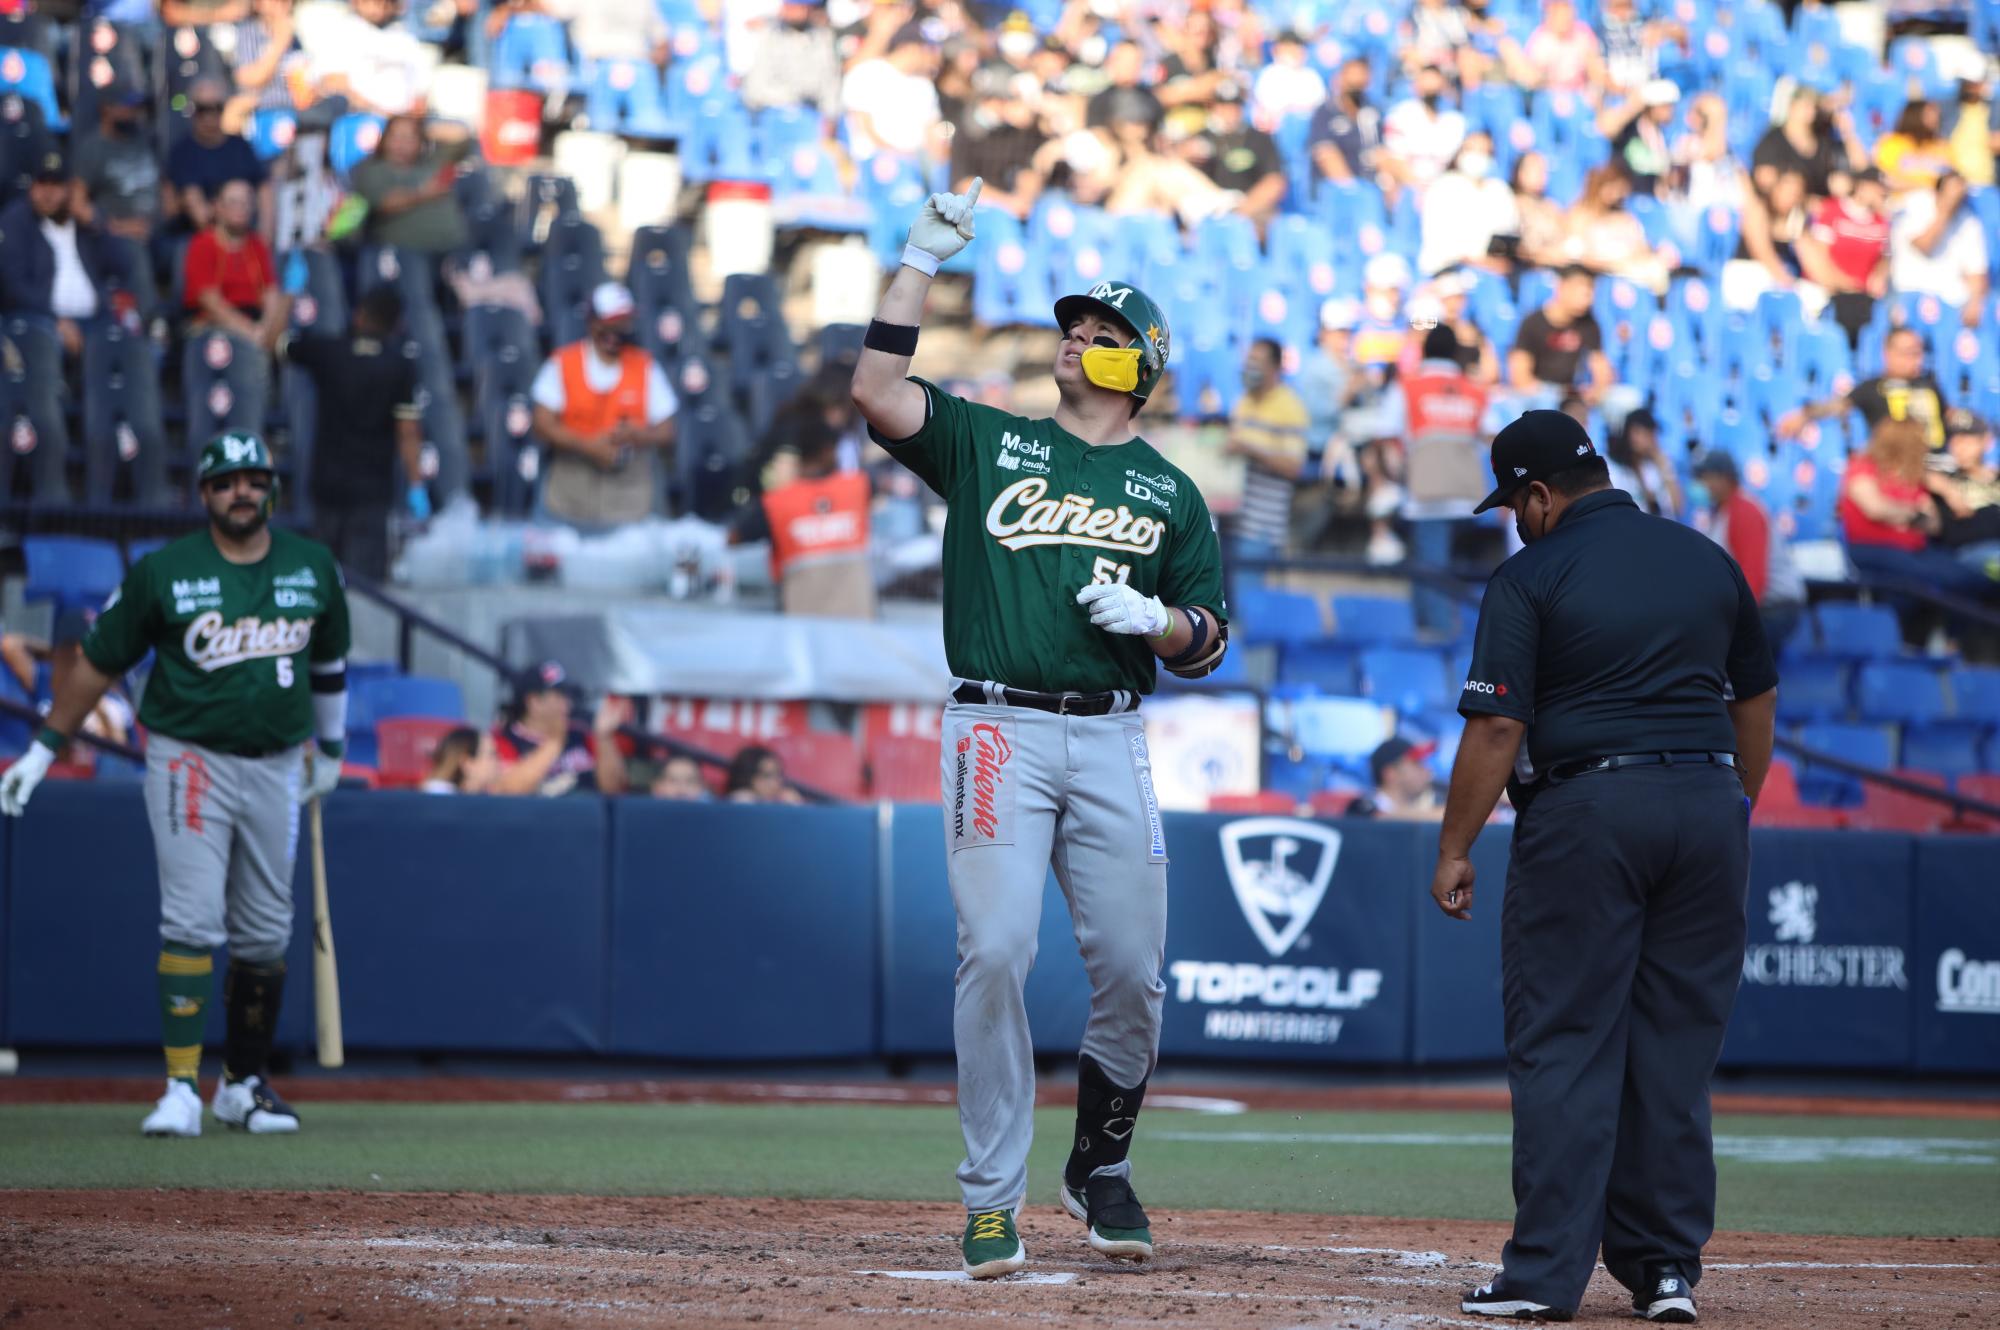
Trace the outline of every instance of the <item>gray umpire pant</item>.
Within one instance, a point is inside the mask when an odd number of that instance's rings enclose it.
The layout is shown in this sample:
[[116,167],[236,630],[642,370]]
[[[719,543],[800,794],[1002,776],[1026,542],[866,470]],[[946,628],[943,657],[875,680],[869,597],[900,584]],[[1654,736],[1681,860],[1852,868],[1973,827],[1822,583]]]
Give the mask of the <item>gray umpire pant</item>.
[[1159,977],[1165,944],[1167,855],[1142,722],[1136,712],[1091,717],[1058,715],[1022,707],[952,704],[944,711],[942,768],[948,876],[957,917],[958,955],[954,1010],[959,1112],[967,1154],[957,1173],[967,1210],[1016,1209],[1025,1199],[1035,1097],[1035,1065],[1023,991],[1036,951],[1046,876],[1052,864],[1067,902],[1092,991],[1081,1049],[1119,1086],[1136,1086],[1148,1077],[1156,1060],[1165,988]]
[[160,878],[162,940],[205,950],[228,943],[232,959],[262,964],[282,960],[291,936],[293,919],[292,878],[299,820],[298,796],[303,768],[303,747],[295,746],[261,758],[223,754],[155,732],[148,738],[144,792]]
[[1715,1187],[1708,1088],[1740,980],[1745,941],[1749,819],[1740,780],[1733,768],[1705,765],[1623,768],[1555,783],[1538,793],[1516,827],[1502,912],[1502,982],[1513,1118],[1514,1232],[1502,1255],[1507,1287],[1523,1296],[1573,1310],[1583,1297],[1600,1245],[1611,1274],[1635,1292],[1649,1263],[1672,1263],[1693,1284],[1714,1223]]

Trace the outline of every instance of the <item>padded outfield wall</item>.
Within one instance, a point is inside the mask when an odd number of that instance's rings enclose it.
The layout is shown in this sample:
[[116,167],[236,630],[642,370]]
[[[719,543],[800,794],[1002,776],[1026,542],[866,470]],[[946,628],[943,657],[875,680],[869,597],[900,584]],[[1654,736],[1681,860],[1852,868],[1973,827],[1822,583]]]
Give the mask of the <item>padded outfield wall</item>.
[[[347,1040],[356,1050],[612,1055],[707,1061],[949,1055],[955,937],[936,806],[749,807],[620,800],[505,800],[378,792],[337,794],[326,804],[326,842]],[[1393,1066],[1500,1060],[1498,930],[1509,833],[1494,827],[1478,843],[1478,916],[1469,926],[1444,919],[1427,897],[1435,826],[1167,813],[1171,893],[1163,1054],[1168,1060]],[[1723,1056],[1726,1066],[2000,1074],[2000,838],[1759,830],[1754,837],[1745,979]],[[0,1046],[138,1049],[157,1043],[157,897],[150,841],[135,785],[45,785],[28,817],[0,820]],[[1076,1049],[1089,997],[1061,894],[1049,880],[1027,1001],[1039,1049],[1055,1055]],[[306,1049],[313,1029],[306,910],[296,922],[281,1043]],[[302,855],[295,899],[310,902],[310,875]]]

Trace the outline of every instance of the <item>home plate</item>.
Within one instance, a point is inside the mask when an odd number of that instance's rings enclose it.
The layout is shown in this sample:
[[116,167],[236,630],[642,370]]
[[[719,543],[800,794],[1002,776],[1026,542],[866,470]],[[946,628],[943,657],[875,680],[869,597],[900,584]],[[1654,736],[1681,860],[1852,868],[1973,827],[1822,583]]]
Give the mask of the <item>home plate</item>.
[[1068,1284],[1076,1278],[1075,1272],[1021,1272],[991,1280],[973,1281],[970,1275],[961,1270],[945,1271],[911,1271],[861,1270],[855,1274],[903,1279],[932,1281],[1058,1285]]

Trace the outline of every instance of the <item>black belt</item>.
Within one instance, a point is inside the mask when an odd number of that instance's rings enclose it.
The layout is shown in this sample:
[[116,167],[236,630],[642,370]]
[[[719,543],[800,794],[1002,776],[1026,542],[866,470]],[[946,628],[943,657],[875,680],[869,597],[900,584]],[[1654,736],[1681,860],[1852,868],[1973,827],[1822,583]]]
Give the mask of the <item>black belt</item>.
[[1007,705],[1037,709],[1061,715],[1095,716],[1136,711],[1139,705],[1139,695],[1133,691],[1119,690],[1085,693],[1071,692],[1055,693],[1016,689],[965,681],[952,692],[952,699],[958,703],[972,705]]
[[1710,765],[1734,767],[1736,762],[1734,753],[1703,751],[1677,751],[1614,755],[1559,763],[1549,769],[1551,779],[1564,780],[1591,773],[1641,766]]

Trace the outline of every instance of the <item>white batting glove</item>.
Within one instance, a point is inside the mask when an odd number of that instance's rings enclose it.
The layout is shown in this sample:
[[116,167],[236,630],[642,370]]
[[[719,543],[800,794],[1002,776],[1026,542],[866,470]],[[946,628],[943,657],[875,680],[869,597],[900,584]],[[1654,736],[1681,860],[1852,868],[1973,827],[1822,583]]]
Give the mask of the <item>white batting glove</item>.
[[19,816],[23,813],[32,794],[47,773],[56,756],[56,752],[37,739],[0,777],[0,812],[8,816]]
[[974,238],[973,212],[984,182],[976,176],[966,194],[936,192],[927,198],[908,233],[908,247],[925,253],[940,264],[956,255]]
[[331,756],[322,751],[306,756],[304,777],[300,783],[299,804],[306,804],[330,794],[337,786],[340,780],[342,763],[339,756]]
[[1158,597],[1149,597],[1121,581],[1088,584],[1078,594],[1076,602],[1089,608],[1092,623],[1110,633],[1154,637],[1164,635],[1171,622],[1170,615]]

